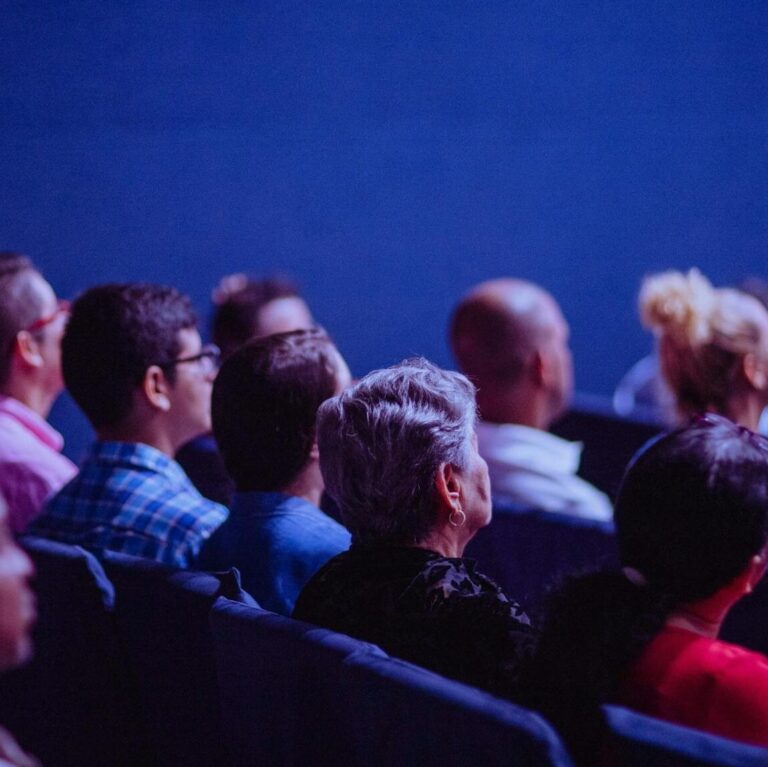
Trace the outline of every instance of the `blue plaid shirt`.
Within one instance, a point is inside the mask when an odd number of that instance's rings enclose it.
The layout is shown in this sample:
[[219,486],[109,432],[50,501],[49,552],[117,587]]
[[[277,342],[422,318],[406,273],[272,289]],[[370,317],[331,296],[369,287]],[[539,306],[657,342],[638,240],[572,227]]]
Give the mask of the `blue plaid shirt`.
[[151,559],[184,569],[194,565],[202,545],[227,517],[228,509],[201,496],[179,465],[159,450],[141,443],[96,442],[78,474],[48,501],[44,512],[28,529],[32,534],[86,547],[96,551],[110,550]]

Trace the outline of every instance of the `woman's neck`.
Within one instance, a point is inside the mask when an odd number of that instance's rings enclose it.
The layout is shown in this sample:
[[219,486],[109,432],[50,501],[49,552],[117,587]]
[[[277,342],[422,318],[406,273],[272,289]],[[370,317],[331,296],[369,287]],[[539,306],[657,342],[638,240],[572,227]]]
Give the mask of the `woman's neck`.
[[699,635],[711,638],[717,638],[722,624],[722,620],[717,620],[713,621],[686,608],[681,607],[673,611],[668,617],[666,621],[667,626],[683,629]]
[[723,622],[733,604],[744,595],[745,591],[742,582],[743,578],[739,577],[708,598],[689,603],[679,605],[668,615],[666,625],[681,628],[706,637],[717,638]]
[[437,530],[433,531],[425,538],[420,541],[415,545],[420,548],[428,549],[448,558],[459,558],[463,556],[465,546],[466,542],[454,533],[454,527],[447,530]]

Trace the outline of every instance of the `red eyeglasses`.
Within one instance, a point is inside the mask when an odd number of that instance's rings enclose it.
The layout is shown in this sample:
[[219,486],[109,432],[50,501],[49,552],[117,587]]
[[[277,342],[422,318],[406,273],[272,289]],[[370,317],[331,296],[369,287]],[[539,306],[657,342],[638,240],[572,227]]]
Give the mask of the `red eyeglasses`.
[[62,315],[69,313],[70,306],[70,302],[66,300],[58,300],[56,308],[52,313],[43,317],[39,318],[22,330],[30,333],[35,332],[49,325]]

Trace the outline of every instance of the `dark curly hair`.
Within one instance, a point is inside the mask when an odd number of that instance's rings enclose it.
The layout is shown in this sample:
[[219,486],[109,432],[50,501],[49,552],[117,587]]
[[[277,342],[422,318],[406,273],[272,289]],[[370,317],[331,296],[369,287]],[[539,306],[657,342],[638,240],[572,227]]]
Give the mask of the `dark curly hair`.
[[[72,396],[96,429],[117,424],[130,413],[133,392],[141,381],[148,367],[174,359],[180,352],[179,331],[197,327],[197,319],[189,298],[172,287],[138,283],[102,285],[89,289],[74,302],[62,343],[62,367],[65,383]],[[174,367],[167,367],[166,375],[173,383]]]

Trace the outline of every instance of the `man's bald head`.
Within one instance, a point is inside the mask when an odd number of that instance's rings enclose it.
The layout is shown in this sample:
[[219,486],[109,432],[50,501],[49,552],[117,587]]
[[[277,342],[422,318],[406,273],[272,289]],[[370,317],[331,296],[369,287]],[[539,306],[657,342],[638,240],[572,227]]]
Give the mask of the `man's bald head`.
[[537,349],[553,335],[557,324],[564,321],[555,300],[545,291],[536,285],[527,281],[509,278],[489,281],[477,285],[460,301],[453,315],[450,331],[450,339],[454,355],[462,371],[479,382],[502,384],[513,384],[523,375]]

